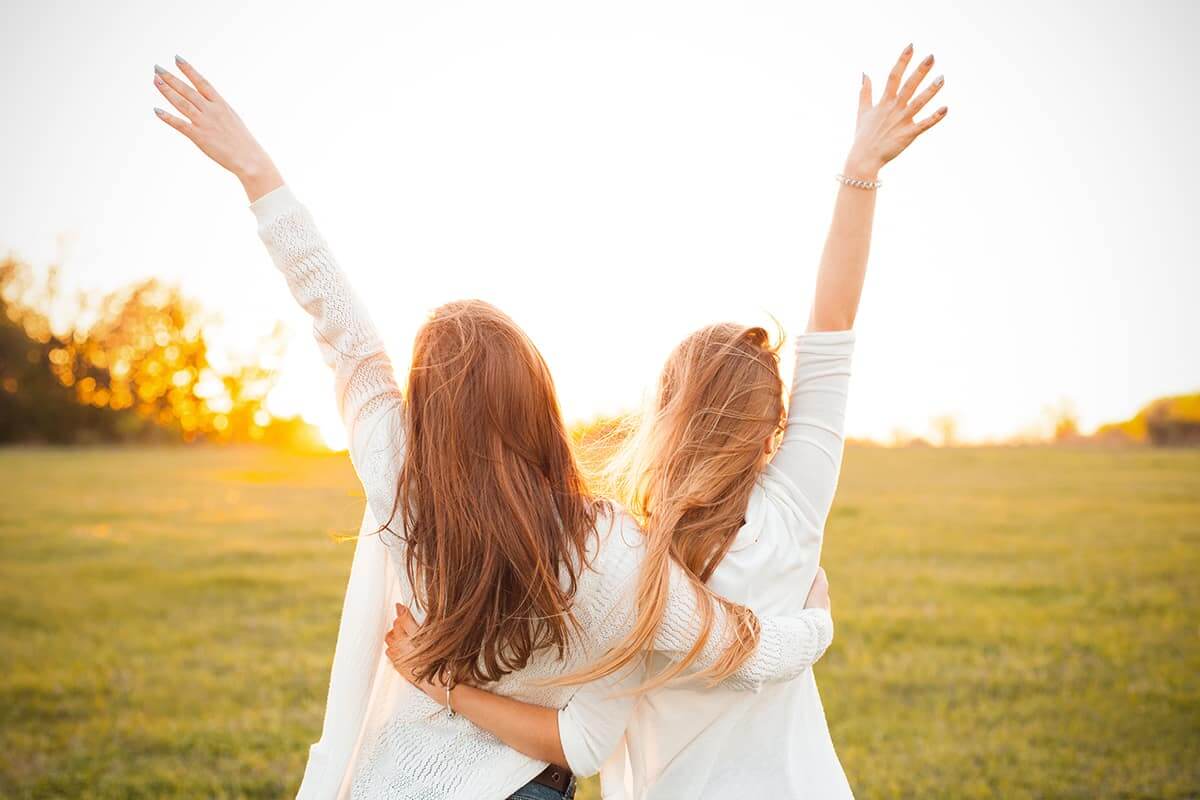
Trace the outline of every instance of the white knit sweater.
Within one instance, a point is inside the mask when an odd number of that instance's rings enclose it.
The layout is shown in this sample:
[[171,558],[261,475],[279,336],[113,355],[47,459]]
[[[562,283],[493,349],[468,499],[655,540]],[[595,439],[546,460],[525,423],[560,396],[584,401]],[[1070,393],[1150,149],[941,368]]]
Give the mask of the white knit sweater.
[[[513,750],[461,717],[451,718],[435,703],[391,670],[383,652],[383,637],[392,619],[392,602],[406,602],[419,620],[423,615],[404,574],[402,537],[390,531],[375,536],[376,520],[390,519],[403,452],[403,399],[382,343],[310,217],[285,186],[252,203],[261,236],[296,299],[314,319],[314,333],[326,361],[334,372],[339,408],[348,430],[351,457],[366,493],[368,510],[354,557],[333,664],[322,739],[312,746],[300,797],[427,798],[505,798],[546,766]],[[601,520],[588,554],[591,567],[580,575],[573,609],[582,630],[561,662],[551,651],[536,653],[526,668],[487,686],[490,690],[544,706],[563,707],[574,694],[574,688],[538,686],[539,682],[591,663],[629,632],[634,618],[633,590],[642,555],[642,535],[633,522],[619,510]],[[728,688],[752,690],[770,682],[795,678],[819,658],[832,639],[832,621],[826,611],[807,610],[791,617],[761,617],[762,641],[754,656],[723,684]],[[688,651],[698,636],[696,599],[681,574],[673,574],[670,603],[654,648],[669,659]],[[726,620],[721,616],[697,663],[697,669],[713,662],[728,639]],[[808,587],[797,585],[801,598]]]

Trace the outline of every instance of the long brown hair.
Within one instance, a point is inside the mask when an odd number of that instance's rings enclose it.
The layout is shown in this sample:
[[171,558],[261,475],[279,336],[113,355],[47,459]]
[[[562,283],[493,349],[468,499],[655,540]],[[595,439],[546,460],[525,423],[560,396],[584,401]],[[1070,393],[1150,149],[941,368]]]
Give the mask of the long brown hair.
[[668,603],[670,561],[680,564],[699,600],[701,638],[686,656],[642,685],[639,692],[659,686],[682,673],[700,653],[711,634],[716,606],[723,608],[732,629],[732,639],[714,665],[698,674],[714,683],[734,673],[757,648],[760,629],[753,612],[712,592],[705,583],[730,547],[743,522],[749,496],[767,457],[769,443],[783,430],[784,406],[777,348],[764,328],[725,323],[707,326],[684,339],[674,350],[662,371],[653,408],[647,412],[623,452],[613,462],[611,473],[618,497],[644,527],[647,549],[637,588],[637,619],[631,634],[599,662],[570,680],[588,681],[613,673],[651,647]]
[[416,336],[406,398],[406,455],[399,478],[396,509],[403,522],[408,576],[426,613],[408,661],[418,675],[449,683],[493,681],[524,666],[535,651],[548,646],[564,653],[574,624],[571,607],[588,537],[595,528],[597,510],[572,453],[549,371],[537,348],[509,317],[488,303],[469,299],[438,307]]

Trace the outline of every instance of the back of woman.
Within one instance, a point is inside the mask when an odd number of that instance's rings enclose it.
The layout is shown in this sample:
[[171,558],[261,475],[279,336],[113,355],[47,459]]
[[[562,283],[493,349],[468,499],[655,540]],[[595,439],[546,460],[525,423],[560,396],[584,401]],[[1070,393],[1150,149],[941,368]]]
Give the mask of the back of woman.
[[[787,424],[769,464],[759,467],[781,414],[778,360],[763,329],[725,324],[702,329],[684,341],[667,362],[646,440],[650,448],[639,473],[668,472],[676,453],[688,452],[708,470],[720,458],[740,463],[751,484],[736,499],[727,486],[717,487],[706,504],[704,487],[691,483],[687,492],[664,483],[663,490],[688,498],[700,529],[708,530],[731,508],[736,524],[714,552],[699,550],[689,565],[697,575],[705,575],[708,590],[761,614],[800,614],[819,567],[824,526],[838,478],[843,448],[844,415],[854,337],[852,332],[812,333],[799,337]],[[669,684],[645,693],[634,706],[622,747],[601,774],[607,798],[620,786],[629,798],[724,797],[749,790],[775,796],[849,797],[851,793],[830,738],[811,669],[795,681],[767,686],[757,694],[730,692],[721,687]],[[652,538],[655,512],[671,502],[650,496],[644,500]],[[650,674],[660,674],[671,665],[655,656],[650,660]],[[687,533],[674,531],[680,553],[690,551],[679,538]],[[656,449],[671,440],[671,449]]]
[[[462,716],[447,714],[444,704],[420,691],[411,683],[399,679],[386,682],[383,694],[372,700],[352,781],[351,796],[357,798],[403,797],[407,798],[500,797],[527,783],[544,765],[511,748]],[[550,683],[565,670],[578,670],[599,657],[596,635],[573,636],[561,657],[553,647],[536,650],[521,669],[507,673],[488,685],[490,690],[502,696],[516,697],[541,706],[558,708],[567,704],[575,688]],[[604,617],[611,612],[606,584],[614,575],[588,569],[580,570],[573,614],[581,632],[604,630]],[[586,558],[592,563],[611,536],[635,542],[642,535],[630,517],[608,508],[601,513]],[[431,769],[429,765],[441,763],[440,753],[455,753],[455,763],[447,769]],[[390,551],[394,567],[401,568],[398,548]],[[385,674],[393,673],[389,664]]]
[[[676,797],[731,797],[750,790],[768,792],[768,796],[837,798],[851,796],[851,790],[834,749],[812,669],[790,682],[767,685],[758,693],[731,692],[723,688],[673,684],[654,689],[637,699],[626,731],[624,744],[602,769],[605,798],[627,797],[642,800]],[[814,393],[844,393],[848,370],[850,339],[840,333],[829,337],[801,337],[800,347],[818,346],[842,352],[823,362],[821,370],[829,375],[814,382],[802,368],[791,402],[795,423],[788,429],[776,458],[758,477],[744,509],[744,520],[706,585],[714,592],[759,614],[797,614],[805,608],[806,594],[819,569],[825,507],[816,506],[829,494],[820,487],[835,485],[841,456],[842,415],[837,408],[811,409]],[[829,455],[829,468],[789,477],[781,467],[798,449],[815,447]],[[656,656],[649,661],[651,674],[667,669],[670,665]],[[811,422],[821,419],[826,435],[815,441]],[[802,418],[801,409],[815,411]]]

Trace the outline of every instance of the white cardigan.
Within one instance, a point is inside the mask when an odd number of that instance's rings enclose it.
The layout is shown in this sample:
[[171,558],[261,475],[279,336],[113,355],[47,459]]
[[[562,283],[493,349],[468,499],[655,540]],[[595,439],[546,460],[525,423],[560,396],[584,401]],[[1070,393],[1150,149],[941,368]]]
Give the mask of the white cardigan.
[[[461,717],[449,718],[435,702],[397,676],[383,656],[383,637],[392,619],[392,602],[406,602],[420,620],[423,612],[404,575],[403,537],[390,530],[376,536],[377,520],[390,519],[404,447],[403,400],[382,343],[310,217],[285,186],[252,203],[260,235],[297,300],[314,318],[314,333],[325,359],[334,371],[338,403],[348,430],[351,457],[366,493],[368,509],[357,544],[339,630],[321,739],[313,745],[299,796],[305,798],[505,798],[545,768],[545,764],[518,753]],[[630,631],[635,615],[633,592],[642,555],[642,534],[626,515],[618,511],[603,516],[587,552],[590,568],[581,572],[572,609],[581,628],[562,662],[550,651],[535,653],[527,667],[487,686],[490,690],[544,706],[562,708],[576,689],[538,685],[548,679],[593,662]],[[832,621],[825,611],[808,610],[786,617],[761,617],[761,644],[751,659],[722,685],[738,690],[757,690],[766,682],[795,678],[820,657],[832,638]],[[674,572],[667,615],[655,643],[655,650],[670,659],[690,650],[698,635],[696,598],[679,571]],[[719,614],[713,635],[699,656],[697,669],[715,662],[730,634],[725,617]],[[808,583],[794,587],[800,598],[806,593]]]
[[[676,798],[719,800],[732,797],[847,798],[853,796],[831,739],[813,673],[811,669],[793,681],[766,686],[758,693],[676,686],[658,689],[639,699],[608,699],[612,687],[583,687],[559,715],[560,737],[571,768],[578,774],[592,774],[607,757],[601,772],[605,800],[672,800]],[[837,484],[842,459],[844,416],[854,338],[852,331],[801,335],[796,342],[796,364],[784,440],[751,494],[742,528],[708,584],[713,590],[763,616],[801,613],[806,598],[794,588],[811,584],[819,565],[824,526]],[[667,663],[655,653],[650,669],[662,669]]]

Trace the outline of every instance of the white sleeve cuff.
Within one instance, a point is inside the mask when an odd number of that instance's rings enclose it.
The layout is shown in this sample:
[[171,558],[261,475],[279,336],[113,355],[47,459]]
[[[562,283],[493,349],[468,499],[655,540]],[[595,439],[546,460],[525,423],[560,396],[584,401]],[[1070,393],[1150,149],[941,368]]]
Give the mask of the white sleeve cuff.
[[300,204],[289,186],[284,184],[259,198],[249,205],[254,214],[260,228],[267,226],[276,218],[299,208]]
[[819,653],[823,653],[831,645],[834,635],[834,625],[830,610],[822,608],[811,608],[803,610],[802,615],[808,615],[815,627],[817,638],[817,648]]
[[797,350],[806,351],[812,351],[817,350],[825,352],[850,352],[856,340],[856,333],[853,329],[840,331],[824,331],[810,332],[799,335],[796,340]]

